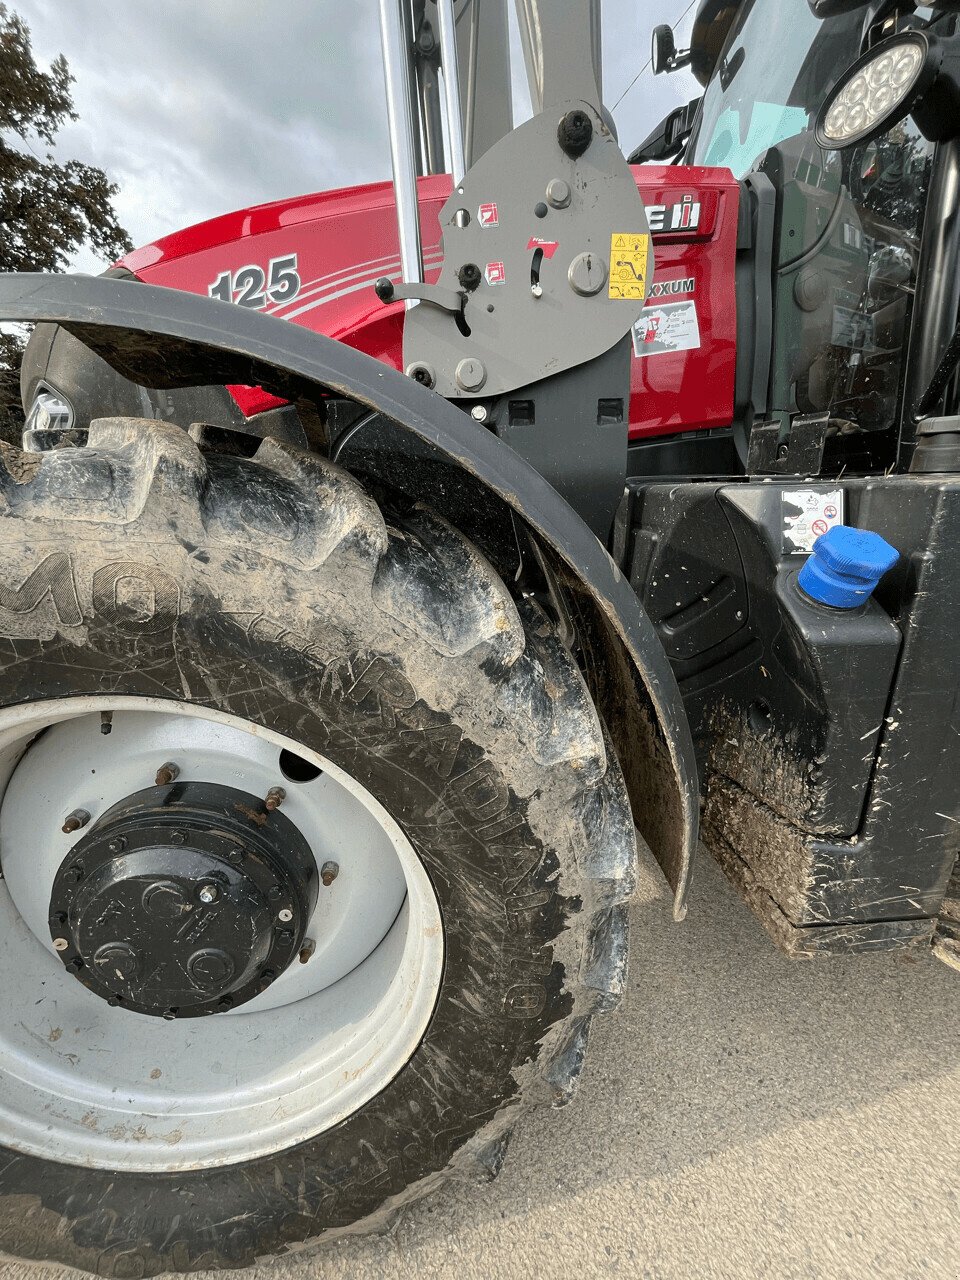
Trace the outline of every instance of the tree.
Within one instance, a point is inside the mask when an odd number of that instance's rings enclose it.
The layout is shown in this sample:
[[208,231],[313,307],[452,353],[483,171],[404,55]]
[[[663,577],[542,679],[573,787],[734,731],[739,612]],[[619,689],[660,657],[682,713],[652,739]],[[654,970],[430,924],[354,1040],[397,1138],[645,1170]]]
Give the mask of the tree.
[[[62,54],[45,71],[37,65],[31,47],[30,32],[23,20],[0,0],[0,271],[63,271],[77,250],[86,245],[110,263],[132,248],[127,232],[119,225],[111,202],[118,189],[101,169],[74,160],[60,161],[51,153],[57,134],[66,121],[76,120],[71,90],[74,79]],[[0,333],[0,435],[18,438],[21,421],[18,376],[22,337]]]

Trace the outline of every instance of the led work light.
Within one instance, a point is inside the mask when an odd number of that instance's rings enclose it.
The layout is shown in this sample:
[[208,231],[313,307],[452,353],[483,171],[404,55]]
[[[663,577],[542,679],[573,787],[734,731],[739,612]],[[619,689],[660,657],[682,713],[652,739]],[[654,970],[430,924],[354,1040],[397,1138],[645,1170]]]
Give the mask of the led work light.
[[858,59],[839,80],[820,109],[816,125],[817,142],[827,149],[842,149],[872,140],[911,114],[922,134],[930,141],[943,141],[960,133],[960,61],[955,40],[943,41],[924,31],[908,30],[886,39]]

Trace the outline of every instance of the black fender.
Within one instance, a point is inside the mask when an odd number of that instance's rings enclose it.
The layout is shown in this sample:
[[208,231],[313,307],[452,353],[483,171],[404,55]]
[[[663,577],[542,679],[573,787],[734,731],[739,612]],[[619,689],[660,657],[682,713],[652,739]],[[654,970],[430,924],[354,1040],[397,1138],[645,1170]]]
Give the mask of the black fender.
[[105,277],[0,274],[0,320],[59,323],[125,377],[145,387],[163,389],[230,384],[259,385],[291,401],[329,391],[367,406],[432,448],[517,514],[547,553],[572,604],[586,677],[610,730],[626,776],[636,825],[658,860],[675,894],[674,917],[682,919],[698,836],[699,808],[698,774],[690,730],[674,675],[651,621],[609,554],[575,511],[537,471],[508,446],[440,396],[372,358],[334,340],[259,313],[179,291]]

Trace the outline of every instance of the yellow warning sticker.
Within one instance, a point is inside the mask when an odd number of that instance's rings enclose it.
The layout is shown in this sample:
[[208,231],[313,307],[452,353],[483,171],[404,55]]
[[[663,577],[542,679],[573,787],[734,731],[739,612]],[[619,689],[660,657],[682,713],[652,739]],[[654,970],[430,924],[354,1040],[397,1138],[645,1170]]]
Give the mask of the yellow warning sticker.
[[611,244],[609,298],[614,299],[643,301],[647,292],[649,245],[649,235],[633,233],[612,233]]

